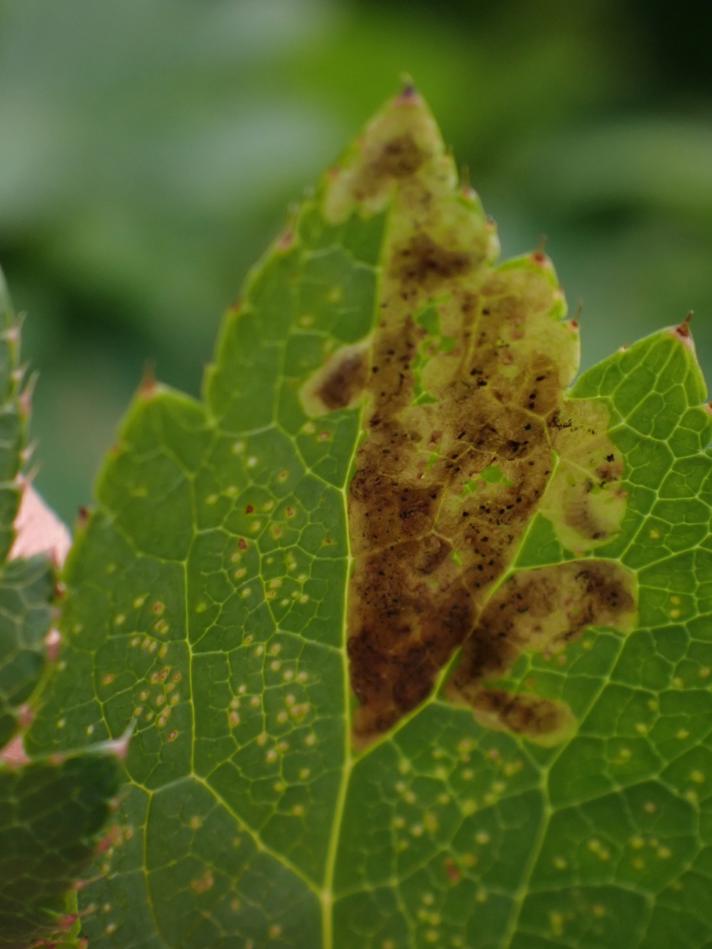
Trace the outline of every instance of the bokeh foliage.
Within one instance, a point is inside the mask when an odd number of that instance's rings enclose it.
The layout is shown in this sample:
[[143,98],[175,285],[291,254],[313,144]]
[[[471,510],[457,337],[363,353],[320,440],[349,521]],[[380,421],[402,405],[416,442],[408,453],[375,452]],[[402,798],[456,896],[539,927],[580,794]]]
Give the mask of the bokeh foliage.
[[666,4],[505,0],[497,5],[462,2],[446,4],[312,0],[223,0],[209,4],[188,0],[125,0],[115,5],[91,0],[4,0],[0,5],[0,252],[19,307],[30,312],[25,352],[43,376],[36,398],[35,431],[41,443],[39,486],[68,519],[89,496],[89,483],[146,359],[155,359],[161,379],[196,393],[221,311],[232,301],[246,269],[283,220],[285,204],[335,156],[341,144],[395,85],[402,70],[412,71],[438,114],[445,135],[502,228],[507,256],[532,248],[545,234],[573,308],[582,300],[585,359],[590,364],[624,343],[696,310],[695,334],[704,365],[712,359],[712,326],[707,318],[712,292],[712,136],[709,125],[712,96],[704,11],[675,23]]

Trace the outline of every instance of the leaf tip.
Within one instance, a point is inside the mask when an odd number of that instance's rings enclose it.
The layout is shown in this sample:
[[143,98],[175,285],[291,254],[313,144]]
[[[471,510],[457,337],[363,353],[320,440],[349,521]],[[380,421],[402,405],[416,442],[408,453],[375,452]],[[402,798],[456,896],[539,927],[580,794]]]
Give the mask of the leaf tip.
[[296,241],[294,229],[290,226],[287,226],[277,238],[275,245],[276,249],[284,253],[290,250],[294,246]]
[[18,710],[18,721],[21,728],[26,729],[30,727],[35,717],[34,712],[28,704],[22,704]]
[[412,102],[421,98],[411,75],[407,73],[403,73],[400,78],[401,82],[401,89],[396,101],[402,103]]
[[132,719],[126,729],[118,738],[109,740],[104,744],[104,748],[111,754],[112,754],[120,761],[125,761],[127,757],[131,738],[135,729],[137,723],[137,719]]
[[691,323],[693,315],[693,311],[689,311],[687,315],[683,321],[672,329],[673,335],[693,352],[695,352],[695,348],[694,341],[691,330]]
[[537,249],[530,254],[530,258],[534,264],[544,269],[553,269],[553,265],[550,258],[543,249]]
[[61,648],[61,635],[56,628],[51,628],[45,637],[44,641],[46,650],[47,660],[50,662],[57,662]]
[[147,400],[152,398],[157,394],[158,386],[155,373],[155,364],[149,360],[144,367],[142,378],[138,390],[138,397]]
[[27,375],[21,369],[18,384],[22,386],[18,396],[18,407],[20,415],[23,421],[27,421],[31,414],[32,402],[38,376],[34,373]]
[[18,768],[28,764],[30,760],[25,750],[23,741],[21,736],[17,735],[11,739],[5,747],[0,752],[0,765],[5,765],[12,768]]

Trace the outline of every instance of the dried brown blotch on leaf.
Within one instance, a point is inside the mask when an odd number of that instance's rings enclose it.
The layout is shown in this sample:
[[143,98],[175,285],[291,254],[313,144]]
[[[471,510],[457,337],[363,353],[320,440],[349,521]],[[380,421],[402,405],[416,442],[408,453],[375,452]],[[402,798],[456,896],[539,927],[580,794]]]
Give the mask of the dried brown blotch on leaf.
[[480,690],[482,680],[503,674],[523,651],[554,652],[592,626],[603,626],[625,631],[632,628],[636,613],[636,590],[633,575],[624,567],[609,561],[586,560],[522,571],[511,576],[489,602],[463,647],[461,660],[453,681],[454,688],[461,696],[474,698]]
[[[346,352],[332,354],[309,384],[321,411],[356,405],[353,390],[362,393],[361,438],[347,491],[350,548],[353,558],[347,616],[351,684],[358,701],[353,727],[357,742],[367,743],[423,701],[457,648],[471,639],[493,588],[512,563],[530,520],[544,506],[555,465],[554,442],[560,433],[551,422],[564,411],[564,393],[578,366],[578,336],[565,321],[563,298],[549,262],[539,254],[495,267],[495,235],[474,194],[461,190],[450,157],[441,146],[433,121],[417,96],[399,97],[374,121],[326,184],[323,208],[328,218],[342,223],[351,214],[387,213],[373,331],[359,345],[363,364]],[[590,445],[599,467],[602,442]],[[591,476],[606,480],[600,469]]]
[[551,442],[559,460],[549,491],[542,504],[542,513],[549,518],[563,547],[576,553],[592,550],[608,541],[619,530],[625,511],[627,495],[622,485],[624,471],[621,453],[608,434],[610,423],[608,410],[603,403],[593,400],[573,400],[564,403],[549,419]]
[[301,390],[301,401],[308,415],[315,416],[353,406],[363,393],[368,371],[367,350],[365,343],[340,348],[331,354],[322,366],[314,373]]
[[380,151],[366,168],[366,173],[377,179],[385,177],[405,178],[415,173],[423,162],[426,156],[412,135],[408,133],[403,133],[395,136],[384,144]]
[[487,726],[501,729],[536,740],[546,740],[565,731],[572,721],[572,717],[566,706],[548,699],[524,693],[512,693],[502,689],[482,688],[472,696],[471,704],[476,717]]
[[417,289],[434,289],[445,280],[466,273],[472,263],[471,256],[463,251],[449,249],[436,242],[430,235],[424,232],[417,232],[407,242],[395,250],[393,262],[393,275],[401,283],[402,291],[409,295]]
[[331,368],[316,391],[316,395],[320,398],[326,408],[332,410],[343,408],[349,405],[360,392],[365,381],[366,373],[365,355],[359,351],[345,353]]

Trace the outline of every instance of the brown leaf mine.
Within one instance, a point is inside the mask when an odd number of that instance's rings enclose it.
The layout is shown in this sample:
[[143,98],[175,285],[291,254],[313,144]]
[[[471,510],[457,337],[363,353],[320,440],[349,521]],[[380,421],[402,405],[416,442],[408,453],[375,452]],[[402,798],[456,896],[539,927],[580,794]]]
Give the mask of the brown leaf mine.
[[471,705],[476,719],[487,727],[512,732],[543,744],[548,744],[558,740],[567,733],[573,723],[573,718],[569,709],[562,703],[524,693],[513,693],[500,689],[482,688],[471,695]]
[[586,560],[533,569],[513,574],[491,598],[463,647],[459,665],[448,688],[451,697],[469,702],[478,717],[486,712],[486,718],[516,732],[535,738],[558,737],[571,720],[566,707],[539,698],[485,687],[483,683],[506,672],[522,652],[556,653],[591,626],[603,626],[625,632],[634,628],[637,597],[633,573],[617,564],[601,560]]
[[[353,393],[363,387],[362,436],[348,491],[349,534],[353,561],[348,601],[348,647],[352,688],[358,700],[353,726],[356,742],[365,744],[421,703],[431,691],[440,671],[461,644],[473,641],[493,587],[509,567],[552,476],[564,409],[563,394],[578,366],[578,330],[565,320],[565,303],[548,259],[540,252],[496,266],[497,238],[474,193],[459,188],[451,159],[444,151],[437,129],[419,97],[400,97],[377,117],[325,186],[323,212],[328,219],[342,223],[352,214],[388,213],[375,326],[362,364],[351,352],[335,353],[309,384],[311,405],[325,411],[353,404]],[[504,715],[511,722],[550,722],[559,715],[539,704],[526,714],[513,708]],[[514,633],[509,633],[511,657],[525,646]],[[593,441],[590,453],[596,464],[603,444]],[[572,513],[572,531],[587,531]]]
[[608,411],[602,402],[592,400],[563,402],[562,410],[551,418],[552,443],[558,457],[558,464],[540,510],[551,522],[562,545],[574,553],[584,553],[606,543],[619,530],[625,511],[627,497],[621,483],[623,472],[622,456],[608,434],[609,424]]
[[317,416],[329,411],[347,408],[353,405],[362,394],[367,376],[367,349],[364,343],[343,347],[332,354],[325,364],[307,383],[302,391],[302,402],[308,415]]

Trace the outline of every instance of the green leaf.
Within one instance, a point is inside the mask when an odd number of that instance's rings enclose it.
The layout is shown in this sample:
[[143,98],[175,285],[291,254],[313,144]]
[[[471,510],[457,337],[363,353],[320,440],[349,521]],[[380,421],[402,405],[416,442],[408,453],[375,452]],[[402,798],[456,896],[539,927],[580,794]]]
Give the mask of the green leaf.
[[19,352],[19,329],[12,313],[4,279],[0,271],[0,557],[5,561],[14,536],[12,527],[19,503],[19,488],[17,482],[21,461],[21,451],[24,441],[24,424],[19,401],[21,378],[18,370]]
[[45,558],[36,557],[25,560],[13,560],[5,563],[0,572],[0,747],[4,746],[18,730],[25,703],[29,700],[41,676],[45,661],[45,638],[49,632],[50,606],[54,584],[51,568]]
[[50,624],[50,603],[53,581],[49,564],[42,558],[31,558],[27,560],[7,560],[14,537],[13,525],[19,507],[21,455],[25,442],[25,412],[22,407],[22,375],[19,369],[19,327],[11,309],[3,278],[0,273],[0,565],[0,699],[0,749],[10,740],[17,730],[22,707],[37,685],[44,661],[44,639]]
[[5,766],[0,771],[0,878],[3,883],[0,899],[0,946],[22,949],[40,939],[42,945],[55,944],[44,942],[70,937],[78,918],[67,895],[93,857],[108,815],[108,803],[117,792],[117,769],[113,754],[85,752],[56,759],[36,760],[16,768]]
[[91,946],[485,947],[705,945],[712,937],[712,918],[704,894],[712,871],[710,673],[712,669],[709,414],[687,324],[661,332],[594,367],[569,388],[578,366],[578,335],[547,257],[539,252],[498,265],[496,235],[474,192],[460,185],[431,116],[417,93],[408,88],[384,108],[301,208],[248,280],[241,303],[228,313],[200,403],[148,381],[138,393],[98,481],[96,510],[80,531],[66,571],[65,666],[52,681],[45,711],[31,732],[32,746],[49,751],[135,730],[126,763],[130,785],[117,818],[115,842],[78,898]]
[[27,945],[76,945],[77,914],[67,911],[73,902],[69,892],[91,860],[109,809],[109,803],[118,788],[118,770],[114,755],[102,751],[27,760],[21,738],[37,705],[37,690],[45,665],[55,579],[51,562],[44,556],[8,560],[21,490],[20,470],[25,437],[28,398],[19,368],[19,326],[12,312],[0,273],[0,883],[0,946],[27,949]]

